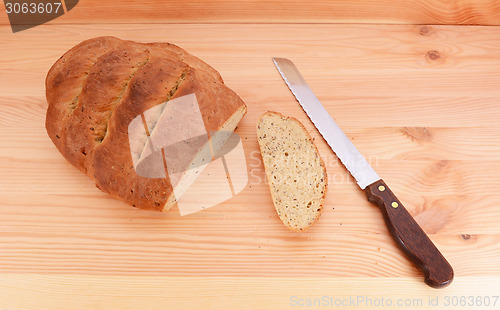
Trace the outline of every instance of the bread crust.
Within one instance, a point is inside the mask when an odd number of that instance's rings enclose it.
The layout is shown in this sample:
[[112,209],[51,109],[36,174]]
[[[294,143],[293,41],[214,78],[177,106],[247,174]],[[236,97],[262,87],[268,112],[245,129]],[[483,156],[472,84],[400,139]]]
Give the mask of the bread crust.
[[128,126],[133,119],[142,113],[164,102],[190,94],[195,93],[207,132],[218,130],[231,118],[241,114],[242,108],[246,113],[246,107],[242,100],[224,84],[218,72],[210,66],[177,46],[167,43],[140,43],[122,40],[112,37],[99,37],[82,42],[65,53],[49,70],[46,80],[46,94],[48,105],[46,120],[46,128],[49,136],[62,155],[73,165],[95,181],[97,188],[136,207],[149,210],[165,211],[173,205],[165,207],[165,203],[172,198],[173,190],[169,178],[149,178],[141,177],[135,172],[129,145]]
[[[305,232],[316,223],[319,219],[323,210],[323,206],[326,196],[328,189],[328,176],[325,164],[319,153],[318,149],[309,133],[301,122],[297,119],[293,117],[286,116],[278,112],[272,111],[268,111],[261,115],[259,119],[262,119],[267,116],[276,116],[285,120],[291,120],[300,126],[306,135],[308,142],[313,146],[314,150],[318,155],[319,163],[323,171],[324,187],[323,193],[320,199],[319,209],[315,215],[315,216],[310,222],[308,226],[304,227],[296,228],[291,226],[280,216],[283,222],[290,230],[298,232]],[[266,165],[264,165],[264,169],[269,183],[272,177],[271,173]],[[260,138],[258,136],[259,144],[259,148],[262,155],[264,153],[263,146],[260,142]],[[280,207],[276,203],[273,198],[273,203],[277,211]],[[269,185],[272,194],[273,189],[270,182]],[[260,121],[257,125],[257,132],[259,132],[259,127]]]

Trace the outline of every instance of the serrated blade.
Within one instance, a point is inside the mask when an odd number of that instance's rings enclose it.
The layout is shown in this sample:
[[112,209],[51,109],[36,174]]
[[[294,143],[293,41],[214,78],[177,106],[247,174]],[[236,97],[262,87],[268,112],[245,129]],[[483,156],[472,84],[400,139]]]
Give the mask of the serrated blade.
[[287,59],[274,57],[273,61],[279,72],[287,85],[301,106],[330,147],[356,180],[361,189],[365,189],[369,185],[381,179],[336,123],[311,90],[298,70],[293,62]]

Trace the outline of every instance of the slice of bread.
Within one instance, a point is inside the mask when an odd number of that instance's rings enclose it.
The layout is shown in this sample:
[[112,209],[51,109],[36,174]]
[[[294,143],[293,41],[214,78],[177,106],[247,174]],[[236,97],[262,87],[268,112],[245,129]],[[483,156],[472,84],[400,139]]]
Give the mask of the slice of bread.
[[292,117],[286,117],[279,113],[273,112],[267,112],[260,117],[257,127],[258,141],[264,164],[266,174],[274,205],[279,217],[288,228],[294,231],[306,231],[319,219],[327,190],[327,174],[325,166],[311,137],[302,124],[296,119]]

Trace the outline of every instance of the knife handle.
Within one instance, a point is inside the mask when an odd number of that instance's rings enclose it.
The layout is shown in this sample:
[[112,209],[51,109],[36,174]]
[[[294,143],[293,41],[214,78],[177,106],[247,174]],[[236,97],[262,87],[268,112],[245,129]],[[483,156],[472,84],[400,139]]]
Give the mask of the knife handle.
[[387,226],[397,244],[414,263],[424,272],[425,278],[425,282],[430,286],[436,288],[444,287],[448,285],[452,282],[454,275],[452,267],[418,224],[408,212],[382,179],[367,186],[364,190],[369,201],[375,204],[382,209]]

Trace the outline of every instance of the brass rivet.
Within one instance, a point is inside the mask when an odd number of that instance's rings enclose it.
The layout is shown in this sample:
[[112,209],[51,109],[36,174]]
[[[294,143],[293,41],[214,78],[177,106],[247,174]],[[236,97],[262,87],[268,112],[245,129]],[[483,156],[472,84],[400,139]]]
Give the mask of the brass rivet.
[[394,208],[396,208],[400,205],[396,202],[392,202],[391,206]]
[[385,191],[386,187],[385,189],[385,186],[381,185],[378,187],[378,190],[382,192]]

